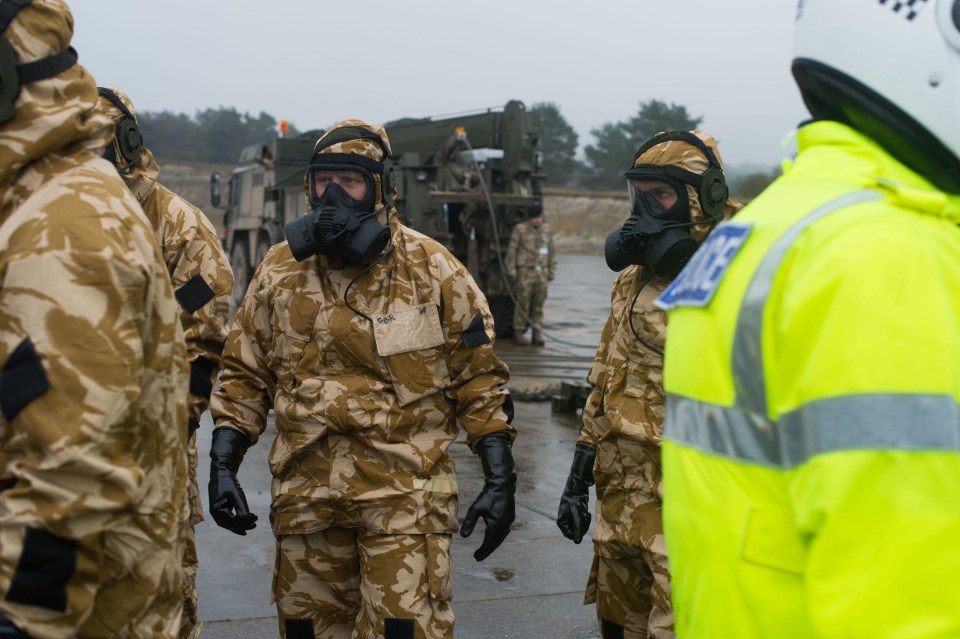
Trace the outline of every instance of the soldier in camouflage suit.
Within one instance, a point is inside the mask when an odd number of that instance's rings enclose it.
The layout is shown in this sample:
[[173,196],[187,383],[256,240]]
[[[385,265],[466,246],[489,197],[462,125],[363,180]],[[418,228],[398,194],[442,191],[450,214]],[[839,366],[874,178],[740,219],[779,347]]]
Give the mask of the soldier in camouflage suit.
[[[278,434],[271,447],[272,501],[270,517],[277,544],[273,591],[279,612],[280,635],[288,639],[341,638],[431,639],[452,637],[450,542],[457,525],[458,498],[454,464],[449,450],[462,426],[469,446],[480,456],[487,480],[479,498],[467,512],[460,534],[468,536],[481,516],[486,523],[485,539],[474,558],[482,560],[504,540],[514,516],[515,476],[511,454],[513,409],[506,387],[509,371],[493,351],[494,325],[485,298],[463,266],[437,242],[398,223],[387,136],[383,127],[350,119],[333,126],[318,142],[304,182],[311,213],[287,226],[287,242],[273,247],[257,270],[238,312],[224,352],[223,370],[210,406],[215,420],[210,489],[211,513],[219,525],[243,535],[257,518],[250,513],[235,475],[247,446],[255,443],[266,427],[268,410],[274,409]],[[382,239],[369,250],[356,248],[364,236]]]
[[[596,482],[596,528],[593,535],[594,557],[584,602],[595,603],[603,639],[669,638],[674,637],[668,566],[662,531],[661,444],[664,409],[662,381],[663,349],[666,332],[666,313],[654,307],[653,302],[674,278],[634,263],[621,272],[612,286],[611,308],[588,380],[592,387],[583,412],[583,423],[570,473],[559,508],[558,524],[564,535],[578,543],[589,529],[588,487]],[[642,176],[631,183],[638,196],[646,191],[666,210],[679,210],[684,219],[702,224],[690,227],[689,235],[699,245],[714,225],[704,212],[698,189],[678,179],[662,178],[664,167],[674,167],[690,173],[694,181],[712,166],[702,149],[688,140],[671,138],[669,134],[659,134],[643,146],[628,177],[637,172]],[[726,199],[725,187],[715,203],[718,217],[729,218],[741,205]],[[693,131],[715,157],[717,167],[722,167],[714,139],[703,131]]]
[[[0,410],[0,636],[46,638],[176,638],[181,612],[181,534],[188,513],[186,455],[186,355],[173,292],[154,233],[139,206],[112,166],[94,152],[109,141],[113,128],[108,119],[91,113],[97,99],[96,83],[68,50],[74,19],[61,0],[36,0],[25,6],[0,3],[0,75],[5,92],[19,74],[21,86],[0,105]],[[41,60],[41,72],[22,65]]]
[[[506,275],[513,281],[513,291],[517,302],[513,316],[514,342],[519,345],[544,346],[542,333],[543,308],[547,295],[548,283],[555,278],[557,260],[554,241],[548,225],[543,222],[543,211],[541,202],[533,202],[528,209],[528,221],[514,225],[505,258]],[[526,341],[525,334],[527,324],[532,326],[531,342]]]
[[233,279],[231,269],[213,225],[198,208],[157,182],[159,168],[151,152],[142,143],[136,121],[135,108],[128,96],[119,90],[102,88],[95,112],[111,119],[117,128],[113,143],[105,149],[105,156],[112,161],[141,206],[157,235],[180,308],[180,319],[185,335],[190,372],[188,433],[190,516],[184,539],[184,605],[180,639],[193,639],[199,632],[196,586],[197,561],[195,525],[203,520],[203,508],[196,476],[198,458],[195,433],[202,413],[206,410],[225,341]]

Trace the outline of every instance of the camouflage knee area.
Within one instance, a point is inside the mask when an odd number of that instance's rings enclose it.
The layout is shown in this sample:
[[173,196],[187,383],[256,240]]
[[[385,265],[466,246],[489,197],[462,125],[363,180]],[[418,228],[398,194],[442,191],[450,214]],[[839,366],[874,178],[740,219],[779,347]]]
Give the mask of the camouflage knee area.
[[355,530],[335,527],[306,535],[284,535],[277,538],[273,591],[277,606],[281,639],[307,639],[324,637],[350,639],[360,607],[359,568]]
[[547,284],[545,275],[537,272],[537,278],[532,280],[530,284],[530,290],[529,301],[527,306],[531,325],[538,329],[542,328],[543,322],[543,310],[547,294]]
[[388,639],[445,639],[453,637],[454,618],[450,604],[451,588],[449,547],[452,535],[376,535],[343,528],[332,528],[317,533],[283,536],[278,539],[274,591],[278,607],[281,638],[290,639],[374,637]]
[[[638,627],[641,634],[625,636],[650,637],[654,639],[672,639],[674,635],[674,618],[670,596],[670,575],[663,532],[653,532],[661,526],[658,518],[645,526],[639,526],[632,533],[641,532],[642,543],[635,546],[628,543],[618,542],[595,542],[595,548],[600,556],[598,564],[605,567],[598,570],[598,592],[597,603],[599,616],[622,623],[628,631]],[[631,620],[631,614],[642,620],[643,626],[635,626]]]
[[674,614],[672,608],[670,574],[665,544],[661,534],[652,546],[646,549],[646,560],[652,571],[654,581],[650,593],[652,608],[648,622],[649,635],[656,639],[671,639],[675,638],[674,627]]
[[454,617],[450,601],[452,597],[451,564],[449,550],[452,536],[448,534],[404,535],[387,535],[365,534],[360,539],[360,557],[363,568],[363,578],[361,582],[362,608],[357,627],[357,637],[383,637],[387,639],[447,639],[453,637]]
[[649,633],[651,613],[655,606],[652,596],[654,587],[654,575],[646,561],[640,555],[612,558],[597,554],[594,560],[591,582],[596,591],[596,608],[603,639],[638,639],[657,636]]
[[529,275],[521,271],[518,277],[514,280],[513,291],[516,301],[513,320],[513,325],[515,330],[525,330],[529,323],[529,311],[532,292],[532,288]]

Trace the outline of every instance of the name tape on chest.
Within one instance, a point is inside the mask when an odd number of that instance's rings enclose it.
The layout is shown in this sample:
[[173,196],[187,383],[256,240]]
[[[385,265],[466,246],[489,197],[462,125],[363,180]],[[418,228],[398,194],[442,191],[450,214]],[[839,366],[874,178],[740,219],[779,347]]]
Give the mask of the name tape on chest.
[[654,303],[657,308],[668,311],[678,306],[705,307],[710,303],[734,257],[744,244],[752,226],[731,222],[717,227],[710,235],[683,270]]
[[372,317],[378,355],[385,356],[437,347],[443,344],[445,340],[439,317],[439,309],[434,303]]

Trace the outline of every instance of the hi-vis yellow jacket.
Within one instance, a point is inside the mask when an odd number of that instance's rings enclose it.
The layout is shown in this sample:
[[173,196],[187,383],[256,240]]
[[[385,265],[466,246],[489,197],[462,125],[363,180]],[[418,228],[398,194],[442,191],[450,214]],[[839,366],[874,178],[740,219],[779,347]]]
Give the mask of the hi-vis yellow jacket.
[[729,223],[719,226],[658,303],[670,309],[665,365],[667,408],[663,449],[665,534],[672,575],[677,634],[681,639],[900,638],[960,637],[960,232],[960,198],[944,195],[859,133],[836,123],[818,122],[799,131],[799,156],[783,177]]

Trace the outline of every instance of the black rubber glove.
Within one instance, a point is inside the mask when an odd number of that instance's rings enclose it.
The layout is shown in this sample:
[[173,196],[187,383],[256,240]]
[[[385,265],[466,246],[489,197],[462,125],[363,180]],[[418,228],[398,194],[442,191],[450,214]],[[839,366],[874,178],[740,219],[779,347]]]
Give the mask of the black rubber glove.
[[479,518],[483,517],[486,527],[483,543],[474,555],[476,561],[482,561],[498,547],[508,535],[515,516],[515,503],[516,475],[511,451],[512,443],[509,438],[497,435],[489,435],[478,440],[474,447],[481,461],[486,480],[480,494],[470,507],[459,531],[462,537],[470,537]]
[[594,484],[593,469],[596,453],[595,448],[582,444],[577,444],[572,465],[560,502],[558,513],[557,524],[564,536],[579,544],[588,530],[591,522],[591,515],[589,511],[589,487]]
[[243,491],[236,476],[238,469],[249,444],[245,436],[238,431],[228,428],[216,428],[213,432],[213,437],[210,454],[211,466],[208,490],[210,512],[217,525],[240,535],[246,535],[246,531],[256,527],[257,516],[249,512],[249,508]]

